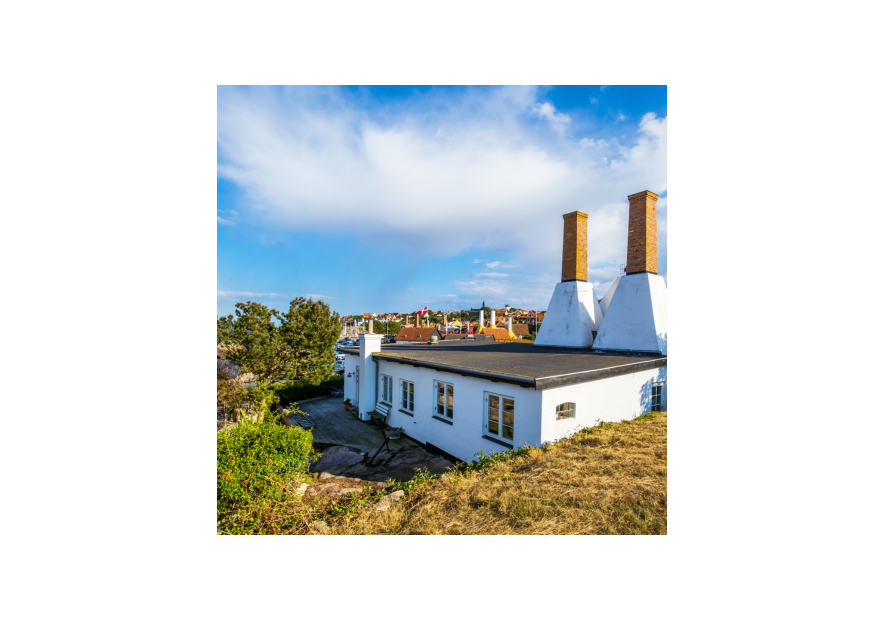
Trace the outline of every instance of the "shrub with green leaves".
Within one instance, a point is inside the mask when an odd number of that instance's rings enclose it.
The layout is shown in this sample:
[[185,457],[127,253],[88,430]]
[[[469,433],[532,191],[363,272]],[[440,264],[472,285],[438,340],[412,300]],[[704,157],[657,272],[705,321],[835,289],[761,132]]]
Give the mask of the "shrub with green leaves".
[[275,419],[267,419],[259,424],[244,420],[234,427],[217,432],[217,507],[219,515],[235,510],[253,501],[264,498],[280,499],[284,483],[299,475],[306,474],[310,463],[317,455],[313,452],[311,432],[302,429],[279,425]]
[[282,407],[288,407],[291,403],[312,398],[326,395],[331,393],[332,389],[343,389],[344,381],[344,375],[335,375],[317,385],[312,385],[306,381],[293,381],[276,384],[272,386],[277,396]]

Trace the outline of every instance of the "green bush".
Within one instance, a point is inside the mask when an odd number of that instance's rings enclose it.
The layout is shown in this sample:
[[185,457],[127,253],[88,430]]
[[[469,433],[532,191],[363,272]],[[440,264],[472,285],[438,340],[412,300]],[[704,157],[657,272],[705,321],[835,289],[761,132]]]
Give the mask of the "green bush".
[[312,445],[312,434],[300,428],[292,428],[279,424],[276,418],[271,416],[260,424],[244,420],[234,427],[217,432],[217,507],[219,514],[235,510],[255,500],[265,498],[280,498],[283,483],[299,475],[307,473],[310,462],[315,456]]
[[327,380],[322,382],[317,385],[312,385],[306,381],[292,381],[283,383],[279,383],[272,386],[279,400],[280,406],[285,408],[294,402],[305,400],[312,398],[326,395],[331,393],[332,389],[343,389],[344,383],[344,375],[334,375]]
[[522,339],[525,340],[530,341],[534,341],[536,338],[537,337],[533,334],[528,334],[530,335],[522,335]]

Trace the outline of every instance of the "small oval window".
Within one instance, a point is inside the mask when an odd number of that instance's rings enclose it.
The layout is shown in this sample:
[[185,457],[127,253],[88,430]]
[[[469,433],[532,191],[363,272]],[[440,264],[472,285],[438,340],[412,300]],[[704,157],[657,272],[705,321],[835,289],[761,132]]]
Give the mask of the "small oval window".
[[575,403],[564,403],[556,406],[556,419],[559,420],[571,418],[575,418]]

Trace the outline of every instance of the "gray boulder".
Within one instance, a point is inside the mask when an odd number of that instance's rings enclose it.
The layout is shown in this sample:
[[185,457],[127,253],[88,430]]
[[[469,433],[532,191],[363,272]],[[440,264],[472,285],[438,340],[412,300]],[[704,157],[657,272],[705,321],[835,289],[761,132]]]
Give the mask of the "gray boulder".
[[311,470],[317,472],[323,472],[331,470],[343,471],[343,469],[356,464],[363,460],[364,454],[358,449],[345,446],[334,446],[324,451],[322,458],[315,462],[311,466]]
[[379,512],[388,510],[392,504],[401,500],[404,496],[404,491],[400,490],[382,497],[376,505],[375,510]]

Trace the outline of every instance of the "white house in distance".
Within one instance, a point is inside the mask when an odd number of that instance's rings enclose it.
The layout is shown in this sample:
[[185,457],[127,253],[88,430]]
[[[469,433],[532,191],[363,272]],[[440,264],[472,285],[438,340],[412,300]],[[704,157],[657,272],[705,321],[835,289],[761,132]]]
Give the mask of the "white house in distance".
[[344,398],[350,398],[365,422],[379,405],[389,405],[388,425],[402,428],[406,436],[468,462],[479,452],[490,453],[524,445],[537,446],[566,436],[602,421],[633,419],[652,410],[666,410],[666,288],[656,272],[656,196],[649,191],[631,196],[627,275],[621,277],[603,313],[587,280],[586,215],[576,212],[565,215],[562,282],[557,285],[536,343],[456,340],[433,343],[381,345],[381,335],[361,334],[359,348],[346,348]]

